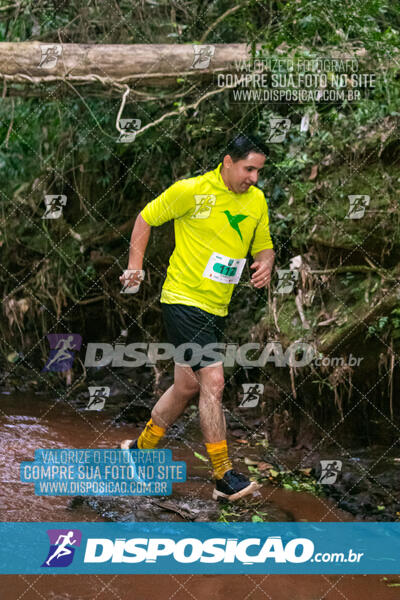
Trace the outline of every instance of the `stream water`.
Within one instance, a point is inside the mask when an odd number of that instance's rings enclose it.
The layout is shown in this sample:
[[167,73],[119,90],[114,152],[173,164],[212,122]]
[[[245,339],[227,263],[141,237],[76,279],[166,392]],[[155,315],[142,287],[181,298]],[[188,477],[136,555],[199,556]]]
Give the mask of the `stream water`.
[[[163,520],[184,521],[215,521],[218,517],[218,506],[211,499],[212,486],[208,465],[195,457],[194,452],[205,453],[200,437],[192,434],[189,447],[184,436],[167,437],[164,446],[172,449],[174,460],[186,460],[188,476],[186,483],[174,484],[173,496],[165,498],[104,498],[74,499],[66,497],[44,497],[35,495],[32,484],[20,482],[19,468],[21,461],[32,461],[37,448],[114,448],[121,439],[136,437],[140,429],[124,422],[116,422],[109,413],[78,410],[72,405],[32,393],[4,393],[0,395],[1,453],[0,475],[2,483],[0,490],[1,521],[159,521]],[[364,596],[368,598],[399,598],[399,592],[387,585],[399,581],[399,577],[389,576],[387,580],[381,576],[206,576],[106,576],[10,576],[1,577],[2,598],[8,600],[45,598],[62,600],[73,599],[133,598],[143,599],[218,598],[281,599],[344,598],[348,600]],[[338,509],[334,501],[309,494],[290,491],[269,484],[262,487],[260,496],[254,500],[250,510],[262,512],[268,521],[347,521],[356,518],[348,512]],[[247,472],[243,459],[252,452],[231,440],[236,468]],[[132,577],[135,581],[135,592],[132,591]]]

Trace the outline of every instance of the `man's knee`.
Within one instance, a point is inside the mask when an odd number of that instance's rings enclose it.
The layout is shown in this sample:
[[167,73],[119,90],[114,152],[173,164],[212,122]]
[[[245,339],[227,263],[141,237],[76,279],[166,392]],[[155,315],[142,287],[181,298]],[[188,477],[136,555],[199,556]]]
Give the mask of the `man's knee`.
[[218,395],[222,396],[223,388],[224,390],[224,376],[223,371],[218,367],[209,366],[201,370],[200,375],[200,387],[206,391],[213,393],[214,395]]
[[176,388],[176,392],[180,395],[185,397],[189,399],[195,397],[199,393],[200,389],[199,383],[194,375],[193,376],[189,376],[182,380],[175,381],[174,386]]

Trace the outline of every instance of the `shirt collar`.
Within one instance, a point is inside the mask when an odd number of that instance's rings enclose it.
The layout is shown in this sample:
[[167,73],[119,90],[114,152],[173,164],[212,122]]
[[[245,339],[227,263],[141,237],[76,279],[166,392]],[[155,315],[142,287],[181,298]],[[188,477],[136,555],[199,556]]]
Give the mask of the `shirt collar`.
[[233,193],[226,185],[222,177],[221,173],[222,165],[222,161],[217,167],[215,170],[215,174],[217,179],[217,181],[227,192],[232,193]]

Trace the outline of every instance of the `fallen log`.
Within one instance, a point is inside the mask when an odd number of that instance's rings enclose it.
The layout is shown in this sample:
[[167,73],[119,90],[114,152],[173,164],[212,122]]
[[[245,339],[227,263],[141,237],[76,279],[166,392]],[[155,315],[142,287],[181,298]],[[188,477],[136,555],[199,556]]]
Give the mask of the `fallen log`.
[[14,43],[4,42],[0,43],[0,75],[6,83],[45,84],[67,81],[74,84],[87,84],[118,85],[123,89],[127,84],[133,88],[154,86],[163,88],[177,85],[184,82],[210,80],[216,73],[232,71],[236,63],[251,58],[250,48],[245,44],[215,44],[211,45],[181,44],[136,44],[132,45],[114,44],[110,45],[98,44],[68,44],[44,43],[35,41]]

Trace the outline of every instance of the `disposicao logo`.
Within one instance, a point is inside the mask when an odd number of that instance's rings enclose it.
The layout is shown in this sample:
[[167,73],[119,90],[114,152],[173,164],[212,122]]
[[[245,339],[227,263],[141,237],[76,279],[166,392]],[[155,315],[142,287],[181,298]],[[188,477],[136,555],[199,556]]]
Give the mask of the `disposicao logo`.
[[314,552],[314,544],[309,538],[294,538],[284,544],[280,536],[271,536],[264,540],[260,538],[248,538],[243,540],[220,538],[210,538],[203,541],[196,538],[184,538],[177,541],[169,538],[118,538],[114,540],[106,538],[88,538],[84,558],[84,563],[105,563],[109,561],[113,563],[156,563],[158,559],[168,557],[179,563],[233,563],[237,561],[247,565],[259,563],[264,563],[267,559],[271,559],[278,563],[302,563],[310,560]]
[[41,566],[44,567],[68,567],[72,562],[75,551],[75,547],[79,547],[81,543],[82,534],[80,530],[74,529],[51,529],[47,531],[50,543],[50,546],[48,554],[44,562]]

